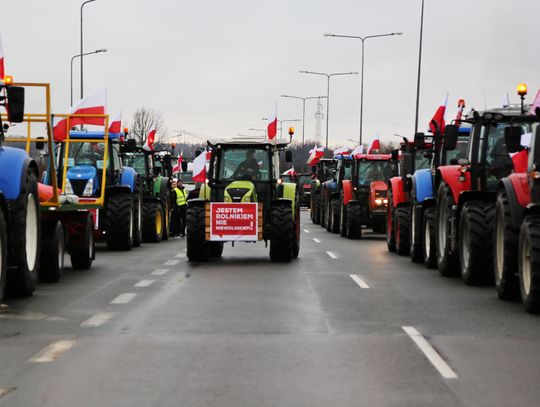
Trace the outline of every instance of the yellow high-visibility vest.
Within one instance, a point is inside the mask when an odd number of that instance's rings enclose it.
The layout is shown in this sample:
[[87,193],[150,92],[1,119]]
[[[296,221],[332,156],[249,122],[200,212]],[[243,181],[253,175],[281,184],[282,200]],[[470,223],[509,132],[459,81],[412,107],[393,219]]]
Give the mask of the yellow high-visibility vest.
[[173,191],[175,192],[176,196],[176,202],[177,206],[182,206],[187,204],[187,197],[186,193],[184,189],[174,188]]

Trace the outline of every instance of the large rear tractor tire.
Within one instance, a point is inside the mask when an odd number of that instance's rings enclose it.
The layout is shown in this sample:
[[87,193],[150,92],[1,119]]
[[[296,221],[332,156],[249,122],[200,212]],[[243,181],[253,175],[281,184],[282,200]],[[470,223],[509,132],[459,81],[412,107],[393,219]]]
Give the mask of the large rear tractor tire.
[[388,194],[388,200],[386,212],[386,238],[387,248],[389,252],[395,252],[396,250],[395,238],[394,223],[393,214],[394,216],[393,202],[392,195],[392,191],[393,190],[389,189]]
[[94,222],[90,212],[86,217],[80,243],[76,247],[72,248],[70,256],[72,267],[79,270],[85,270],[90,269],[95,258]]
[[459,249],[461,268],[461,276],[466,285],[490,284],[493,280],[493,234],[495,209],[493,204],[479,201],[470,201],[465,203],[461,211],[459,233]]
[[343,204],[343,200],[339,200],[340,212],[340,217],[339,230],[340,234],[343,238],[347,236],[347,210],[348,204],[347,206]]
[[148,201],[143,204],[143,242],[159,242],[162,240],[164,231],[164,220],[162,206],[159,201]]
[[498,196],[495,209],[494,250],[494,279],[498,297],[503,300],[515,300],[519,298],[520,293],[518,273],[518,257],[519,229],[513,227],[507,194],[503,191]]
[[270,243],[270,258],[272,262],[287,262],[291,261],[293,253],[293,242],[294,230],[292,208],[287,206],[272,206],[271,220]]
[[0,207],[0,302],[3,300],[5,291],[7,272],[7,260],[8,256],[7,247],[7,231],[5,219],[3,210]]
[[417,206],[414,202],[411,202],[410,213],[411,218],[409,231],[410,231],[409,239],[410,243],[410,249],[409,253],[411,261],[415,263],[421,263],[423,260],[423,229],[422,208]]
[[298,258],[300,249],[300,239],[301,235],[300,214],[299,207],[297,207],[294,219],[293,238],[293,247],[292,258]]
[[346,210],[347,211],[346,218],[346,227],[347,231],[346,234],[349,239],[360,239],[362,236],[362,225],[361,221],[362,217],[362,211],[360,206],[355,204],[348,204]]
[[111,250],[120,250],[129,251],[133,246],[133,238],[134,232],[133,228],[134,220],[133,199],[131,194],[124,193],[111,196],[108,200],[106,207],[106,220],[107,242],[107,248]]
[[133,228],[133,247],[140,247],[142,240],[142,219],[143,215],[142,198],[138,193],[135,198],[133,203],[134,213],[133,219],[134,223]]
[[221,258],[222,256],[223,251],[224,247],[224,243],[222,242],[209,242],[209,256],[213,258]]
[[330,203],[331,216],[330,217],[331,220],[329,229],[328,230],[332,233],[337,233],[339,232],[340,220],[340,203],[339,199],[335,198],[333,198]]
[[63,227],[61,221],[55,221],[53,222],[48,222],[42,229],[42,238],[41,245],[42,249],[40,259],[39,280],[43,282],[56,283],[60,281],[64,273],[65,240]]
[[520,231],[519,242],[519,279],[522,302],[527,312],[534,313],[540,313],[540,217],[527,217],[522,224]]
[[187,240],[186,244],[187,248],[187,257],[189,261],[207,261],[211,255],[212,245],[206,240],[205,229],[205,207],[201,205],[197,206],[188,205],[186,219],[187,233]]
[[451,250],[451,233],[452,209],[454,202],[450,189],[443,181],[438,190],[436,213],[437,224],[436,244],[437,266],[440,274],[445,277],[458,275],[459,271],[459,256]]
[[6,290],[10,295],[29,296],[34,292],[38,276],[39,261],[41,248],[40,242],[41,234],[40,210],[38,198],[37,177],[33,169],[29,169],[21,186],[21,193],[10,209],[11,224],[9,229],[11,245],[8,263],[14,268],[9,270],[7,275]]
[[313,223],[316,224],[320,224],[321,222],[321,198],[320,194],[315,194],[313,200],[313,205],[311,209],[310,209],[313,215]]
[[163,213],[164,217],[163,224],[163,231],[162,240],[168,240],[170,234],[170,230],[169,228],[171,215],[170,198],[169,191],[167,190],[163,192],[161,200]]
[[425,266],[431,269],[437,269],[436,244],[436,208],[432,206],[425,209],[423,219],[423,231],[424,229],[423,237],[424,235],[423,244],[423,254],[424,262]]
[[398,255],[404,256],[408,255],[410,251],[409,232],[410,225],[409,212],[409,208],[403,207],[398,207],[395,213],[395,220],[394,224],[395,236],[396,251]]

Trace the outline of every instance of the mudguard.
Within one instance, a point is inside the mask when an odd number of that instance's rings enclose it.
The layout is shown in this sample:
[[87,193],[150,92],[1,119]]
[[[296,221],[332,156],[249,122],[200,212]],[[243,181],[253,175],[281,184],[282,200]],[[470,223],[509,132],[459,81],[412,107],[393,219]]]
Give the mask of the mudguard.
[[512,187],[515,193],[516,198],[519,205],[524,208],[531,202],[531,193],[529,184],[528,179],[528,173],[513,173],[503,180],[503,182],[511,182]]
[[390,185],[392,192],[392,204],[394,208],[403,203],[407,202],[405,193],[403,189],[403,181],[401,177],[397,176],[390,179]]
[[[518,191],[522,186],[519,180],[514,180],[518,182],[513,182],[509,177],[520,175],[524,175],[526,174],[511,174],[510,176],[502,179],[500,188],[504,188],[508,201],[510,209],[510,213],[513,227],[520,228],[523,217],[524,209],[527,204],[522,204],[519,200],[518,195],[524,191],[518,192]],[[528,192],[528,184],[525,176],[525,182]]]
[[331,180],[330,180],[323,183],[323,188],[327,189],[329,192],[330,193],[335,192],[337,189],[337,181]]
[[123,167],[122,174],[121,172],[120,184],[123,185],[129,186],[130,190],[130,192],[134,192],[136,187],[137,179],[137,175],[136,171],[132,168],[128,167]]
[[110,196],[115,195],[121,193],[130,193],[132,192],[129,186],[127,185],[111,185],[106,188],[106,196]]
[[434,195],[432,174],[431,173],[431,168],[418,170],[414,173],[413,178],[413,186],[415,193],[415,198],[417,203],[422,203],[428,198],[432,198]]
[[447,166],[442,166],[437,169],[440,175],[442,180],[448,185],[452,193],[454,200],[454,202],[458,202],[460,198],[460,194],[464,191],[469,191],[471,188],[471,176],[469,171],[462,173],[461,171],[462,165],[451,165]]
[[343,204],[346,205],[350,202],[353,196],[353,190],[352,181],[350,180],[343,180],[342,182],[343,200]]
[[26,176],[29,167],[34,169],[36,174],[39,174],[37,166],[34,160],[30,158],[24,150],[17,148],[3,146],[0,150],[0,189],[7,201],[15,200],[19,197],[23,180]]
[[188,201],[188,207],[191,206],[204,206],[206,202],[206,200],[204,199],[196,198]]
[[278,185],[282,188],[278,188],[278,198],[280,201],[287,200],[291,202],[291,205],[293,213],[295,212],[296,198],[296,191],[297,185],[294,183],[285,182],[280,185]]
[[200,188],[198,200],[208,201],[210,200],[211,188],[207,183],[203,183]]
[[157,196],[161,197],[162,189],[162,184],[163,176],[160,175],[154,179],[153,186],[153,193],[156,197]]

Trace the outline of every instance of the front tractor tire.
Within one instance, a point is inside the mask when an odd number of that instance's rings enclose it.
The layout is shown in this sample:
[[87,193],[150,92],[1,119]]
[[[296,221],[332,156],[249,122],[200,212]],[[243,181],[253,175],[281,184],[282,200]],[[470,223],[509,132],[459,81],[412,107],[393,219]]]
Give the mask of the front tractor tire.
[[107,248],[110,250],[122,250],[127,251],[132,249],[133,245],[134,227],[133,229],[134,220],[133,200],[131,194],[125,193],[120,193],[110,197],[107,203],[106,216]]
[[333,198],[330,202],[330,215],[328,231],[332,233],[337,233],[339,232],[340,222],[340,203],[339,199]]
[[409,234],[410,222],[409,211],[407,207],[399,207],[395,212],[394,229],[395,237],[395,241],[396,251],[398,255],[404,256],[409,255],[410,249]]
[[519,242],[519,279],[522,302],[527,312],[540,314],[540,217],[535,217],[527,217],[522,224],[520,231]]
[[313,203],[310,209],[312,216],[312,220],[314,224],[320,224],[321,222],[321,195],[319,194],[315,194],[313,198]]
[[438,190],[436,212],[437,225],[436,244],[437,266],[440,274],[445,277],[454,276],[459,273],[459,259],[456,253],[452,252],[451,244],[452,236],[451,238],[452,209],[454,202],[451,191],[447,184],[442,182]]
[[360,206],[361,205],[349,203],[346,208],[346,236],[350,239],[361,239],[362,235],[362,225],[361,221],[362,217],[362,210]]
[[42,249],[40,259],[39,280],[43,282],[56,283],[60,281],[64,273],[65,240],[63,227],[61,221],[55,221],[53,222],[47,222],[42,229]]
[[161,203],[158,201],[148,201],[143,204],[143,242],[159,242],[162,240],[164,231],[164,219],[162,207]]
[[388,201],[386,211],[386,238],[387,248],[389,252],[395,252],[396,250],[395,236],[394,225],[394,212],[392,195],[392,191],[393,190],[389,189],[388,194]]
[[423,220],[424,239],[423,240],[423,253],[424,263],[427,268],[433,269],[437,269],[436,244],[436,208],[432,206],[425,209]]
[[90,269],[95,258],[94,222],[90,213],[88,213],[83,225],[83,231],[78,244],[71,249],[70,255],[72,267],[79,270],[85,270]]
[[411,216],[409,233],[410,250],[409,252],[411,261],[415,263],[421,263],[423,260],[423,231],[422,227],[423,225],[422,208],[417,206],[414,201],[411,203],[410,212]]
[[272,262],[290,262],[293,256],[294,234],[295,236],[294,229],[292,208],[289,206],[273,206],[271,214],[270,247],[270,258]]
[[218,250],[215,245],[211,245],[215,242],[210,242],[206,241],[205,224],[205,209],[204,205],[188,205],[186,218],[187,234],[187,240],[186,244],[187,248],[187,256],[188,260],[193,262],[202,261],[207,261],[211,257],[218,257],[217,252]]

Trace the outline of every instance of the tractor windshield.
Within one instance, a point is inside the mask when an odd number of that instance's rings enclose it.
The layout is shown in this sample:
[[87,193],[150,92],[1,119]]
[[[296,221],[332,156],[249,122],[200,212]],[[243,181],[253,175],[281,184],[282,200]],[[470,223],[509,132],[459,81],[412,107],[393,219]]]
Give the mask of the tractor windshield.
[[124,166],[133,168],[138,174],[145,175],[146,173],[146,166],[144,153],[126,153],[123,158],[123,164]]
[[369,186],[371,182],[376,181],[385,181],[389,179],[394,174],[393,163],[390,161],[372,161],[362,160],[359,164],[358,183],[362,186]]
[[219,179],[225,181],[231,181],[241,179],[256,181],[269,181],[271,174],[269,162],[269,154],[266,149],[238,148],[230,148],[224,149],[220,164],[219,173]]
[[103,169],[104,163],[105,142],[71,142],[69,144],[68,159],[68,168],[76,166],[91,166],[99,169]]
[[469,140],[469,136],[459,136],[457,144],[455,150],[446,150],[446,154],[445,164],[457,164],[459,159],[466,159],[467,155]]
[[431,149],[429,150],[417,150],[415,156],[415,170],[430,168],[431,162]]

